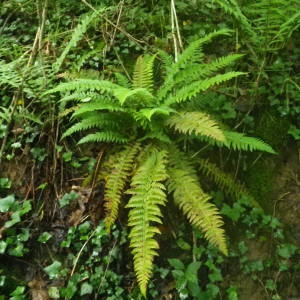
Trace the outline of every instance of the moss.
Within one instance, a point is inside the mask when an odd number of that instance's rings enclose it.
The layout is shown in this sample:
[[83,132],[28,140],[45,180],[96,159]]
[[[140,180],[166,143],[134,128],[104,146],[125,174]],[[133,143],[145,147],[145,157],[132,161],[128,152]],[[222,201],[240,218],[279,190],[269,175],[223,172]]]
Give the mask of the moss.
[[288,141],[288,137],[287,133],[290,125],[290,123],[288,119],[278,115],[274,110],[270,109],[263,112],[258,118],[255,128],[255,136],[258,136],[271,145],[276,151],[280,152],[281,149],[286,146]]

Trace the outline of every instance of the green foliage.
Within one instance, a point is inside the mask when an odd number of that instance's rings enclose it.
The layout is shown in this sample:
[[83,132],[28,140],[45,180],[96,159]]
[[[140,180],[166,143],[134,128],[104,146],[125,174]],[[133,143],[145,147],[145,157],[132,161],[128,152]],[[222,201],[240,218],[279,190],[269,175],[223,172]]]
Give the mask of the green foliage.
[[[57,224],[64,223],[65,210],[81,201],[80,193],[75,192],[59,195],[66,186],[85,172],[81,167],[98,149],[85,145],[75,150],[71,136],[80,144],[88,142],[108,143],[99,176],[105,185],[106,228],[110,230],[113,238],[116,231],[112,225],[125,204],[135,195],[126,192],[139,187],[138,193],[146,192],[138,185],[132,186],[133,180],[149,158],[164,152],[163,164],[168,178],[158,182],[169,201],[174,200],[191,222],[198,225],[209,240],[225,252],[224,234],[219,227],[206,231],[211,224],[203,217],[202,208],[217,226],[221,226],[219,214],[239,225],[244,221],[246,226],[240,236],[227,225],[228,232],[245,241],[237,251],[242,250],[227,263],[216,262],[221,256],[201,238],[201,247],[181,237],[177,247],[206,253],[201,257],[196,255],[192,261],[189,252],[181,265],[173,266],[168,278],[161,276],[168,271],[150,270],[156,280],[148,286],[149,297],[158,298],[160,292],[157,282],[167,283],[171,274],[176,282],[177,297],[212,299],[220,297],[237,300],[239,291],[226,275],[221,285],[220,270],[231,273],[247,274],[265,288],[267,297],[277,299],[281,289],[293,280],[280,280],[296,274],[298,250],[288,241],[278,241],[282,232],[275,220],[253,213],[246,204],[258,205],[241,184],[209,161],[200,159],[193,151],[201,154],[215,146],[236,150],[275,152],[262,140],[246,137],[247,133],[260,137],[277,150],[288,148],[286,135],[287,129],[294,140],[299,138],[299,23],[299,0],[253,1],[175,1],[179,25],[185,43],[191,45],[179,57],[176,65],[171,56],[157,47],[170,53],[173,47],[169,17],[169,2],[161,1],[159,6],[155,1],[89,1],[90,7],[83,1],[31,1],[3,0],[0,9],[0,153],[1,167],[5,172],[0,179],[1,205],[6,227],[0,247],[6,256],[33,257],[30,265],[38,265],[38,271],[57,262],[62,264],[47,274],[53,277],[48,293],[51,298],[87,298],[97,295],[106,299],[140,298],[137,289],[131,289],[132,279],[130,271],[122,265],[128,262],[120,253],[119,245],[110,252],[107,247],[115,242],[106,236],[103,226],[92,236],[92,224],[69,228],[65,242],[58,246],[56,238]],[[258,199],[270,199],[273,188],[274,165],[268,163],[261,165],[255,162],[246,176],[253,195]],[[273,256],[270,260],[251,261],[249,238],[272,240]],[[230,197],[238,202],[217,201],[218,191],[212,193],[220,210],[214,206],[207,191],[206,179],[210,179]],[[5,295],[19,300],[28,297],[28,283],[18,281]],[[21,189],[17,180],[8,180],[7,171],[18,169],[23,163],[27,166]],[[30,202],[33,207],[28,213],[21,214],[24,202],[6,194],[17,188],[17,194],[33,198]],[[0,267],[0,288],[8,286],[8,277]],[[259,117],[262,108],[269,113],[272,122],[263,122]],[[220,82],[234,78],[234,86],[215,88]],[[231,64],[237,61],[242,72],[232,72]],[[203,50],[214,50],[219,58],[204,55]],[[43,257],[46,248],[51,250],[51,258]],[[230,128],[240,129],[246,135],[226,130]],[[212,160],[217,156],[208,151],[204,155]],[[229,159],[237,160],[236,153],[230,151]],[[154,221],[149,226],[158,230],[159,223]],[[61,100],[55,95],[46,92],[50,90],[61,94]],[[53,88],[61,78],[67,82]],[[89,160],[89,173],[96,164]],[[101,200],[97,202],[97,210],[102,211]],[[70,120],[57,118],[73,114]],[[95,188],[97,200],[103,199],[97,194],[101,188]],[[56,286],[57,281],[66,283],[64,287]],[[139,56],[141,52],[158,54]],[[113,82],[99,78],[116,78]],[[128,274],[121,277],[115,270]],[[220,156],[228,153],[226,149],[222,149]],[[231,250],[236,245],[227,242]],[[58,147],[60,135],[64,139]],[[184,179],[188,187],[181,187]],[[231,32],[223,27],[235,28]],[[54,197],[60,198],[56,206]],[[155,215],[159,221],[165,217]],[[37,244],[39,251],[32,251]],[[190,264],[193,272],[187,272]],[[91,216],[89,211],[83,218]],[[157,246],[152,234],[153,245]],[[111,257],[113,266],[108,263]]]

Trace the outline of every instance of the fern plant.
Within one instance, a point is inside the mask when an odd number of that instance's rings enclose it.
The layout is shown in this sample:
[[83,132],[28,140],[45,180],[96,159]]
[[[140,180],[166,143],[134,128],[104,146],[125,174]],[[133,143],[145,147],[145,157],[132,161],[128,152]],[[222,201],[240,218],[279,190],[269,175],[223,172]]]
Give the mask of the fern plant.
[[[83,135],[79,140],[79,144],[90,142],[111,143],[110,152],[108,153],[106,166],[100,174],[106,181],[105,191],[106,225],[108,232],[117,218],[120,201],[130,198],[126,206],[129,210],[130,245],[134,259],[134,267],[141,292],[145,296],[148,282],[151,277],[154,258],[157,254],[158,244],[154,236],[159,233],[158,224],[162,223],[161,208],[166,205],[168,199],[172,199],[188,218],[191,224],[203,231],[207,240],[216,246],[226,255],[227,249],[222,219],[216,206],[211,202],[211,198],[202,188],[198,178],[196,164],[190,155],[181,149],[180,136],[191,140],[196,139],[214,145],[243,150],[257,150],[274,153],[273,149],[261,140],[226,130],[207,113],[200,111],[188,111],[186,105],[191,99],[201,101],[200,94],[213,86],[244,74],[232,71],[223,73],[219,72],[242,56],[235,54],[225,56],[208,63],[204,59],[202,48],[204,44],[217,36],[230,34],[229,30],[219,30],[191,43],[174,64],[172,57],[162,52],[157,55],[144,55],[137,58],[131,83],[125,76],[117,74],[117,83],[105,80],[79,79],[62,83],[45,94],[61,93],[64,108],[71,100],[76,106],[63,110],[62,116],[71,112],[74,124],[63,133],[63,138],[76,134]],[[162,66],[162,84],[157,83],[153,76],[157,56]],[[216,174],[215,169],[203,163],[206,173],[210,175]],[[225,188],[233,182],[229,180],[224,180],[219,183]],[[241,194],[244,190],[240,188],[236,194]],[[228,190],[233,193],[234,185]]]

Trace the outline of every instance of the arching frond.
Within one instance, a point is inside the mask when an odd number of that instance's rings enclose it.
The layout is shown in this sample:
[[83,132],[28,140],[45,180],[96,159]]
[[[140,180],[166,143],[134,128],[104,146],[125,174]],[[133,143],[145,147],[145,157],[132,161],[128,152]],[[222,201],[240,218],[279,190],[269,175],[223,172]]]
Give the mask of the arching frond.
[[132,195],[127,206],[130,210],[128,223],[132,228],[129,235],[130,241],[130,245],[134,258],[134,268],[141,292],[145,296],[148,282],[152,274],[154,256],[157,255],[158,244],[154,238],[155,234],[159,232],[158,228],[153,225],[153,223],[161,223],[161,217],[160,206],[165,204],[166,198],[165,187],[163,183],[167,178],[166,167],[166,151],[152,151],[145,160],[140,165],[132,179],[131,187],[128,193]]
[[272,154],[276,154],[276,153],[272,148],[272,147],[263,141],[257,138],[245,136],[244,134],[236,132],[228,131],[223,130],[224,134],[226,138],[226,140],[224,143],[225,146],[231,149],[237,150],[252,151],[256,150],[261,151],[267,152]]
[[77,91],[84,92],[82,91],[93,92],[97,91],[102,92],[110,92],[110,93],[115,89],[119,87],[119,85],[117,85],[111,82],[106,80],[88,79],[77,79],[69,82],[61,83],[57,86],[56,87],[45,92],[43,95],[51,94],[54,93],[59,92],[63,93],[73,91]]
[[116,115],[109,115],[105,113],[100,114],[98,113],[91,113],[89,114],[85,114],[83,118],[65,131],[62,137],[63,138],[64,138],[73,134],[77,132],[79,132],[87,130],[94,128],[102,129],[106,128],[109,129],[113,129],[120,128],[120,124],[118,122],[120,118]]
[[203,55],[201,47],[204,44],[210,41],[214,38],[221,35],[230,35],[233,31],[229,29],[222,29],[217,31],[212,32],[197,40],[190,43],[186,49],[179,55],[177,63],[174,66],[174,75],[180,70],[187,67],[191,63],[197,62],[201,62]]
[[89,143],[89,142],[94,143],[106,142],[107,143],[124,143],[128,142],[128,138],[127,138],[120,134],[116,132],[110,131],[106,131],[102,132],[99,132],[86,135],[86,136],[79,140],[78,144]]
[[109,232],[117,217],[118,213],[119,205],[125,185],[131,175],[132,170],[134,166],[134,161],[138,152],[140,149],[140,143],[134,143],[136,144],[126,146],[124,150],[117,153],[113,156],[113,160],[109,159],[112,166],[105,185],[105,191],[104,196],[106,212],[105,223],[107,231]]
[[225,141],[225,137],[217,122],[213,120],[210,116],[204,113],[200,112],[183,112],[174,115],[167,120],[166,124],[171,127],[174,127],[178,132],[186,134],[190,134],[194,133],[198,135],[203,135],[219,141]]
[[125,104],[126,100],[132,97],[138,98],[141,106],[145,106],[150,104],[153,103],[155,98],[153,96],[147,89],[143,88],[129,89],[121,87],[116,89],[113,92],[114,96],[118,99],[120,104],[123,105]]
[[99,99],[93,101],[80,104],[78,108],[73,114],[72,117],[77,117],[88,112],[91,112],[99,110],[99,111],[104,110],[106,110],[110,112],[120,112],[125,111],[118,103],[114,102],[109,99],[103,98],[97,98]]
[[[162,58],[166,58],[162,61],[166,62],[166,74],[164,82],[160,89],[157,93],[157,99],[163,100],[174,87],[175,83],[175,77],[183,71],[187,71],[185,72],[188,73],[189,68],[195,64],[202,65],[202,62],[204,55],[202,52],[202,45],[210,41],[215,37],[221,35],[227,35],[231,33],[231,30],[227,29],[223,29],[221,30],[212,32],[197,40],[193,42],[179,55],[177,63],[170,64],[170,59],[166,56],[161,54]],[[188,76],[184,77],[189,83],[191,82]],[[196,78],[199,79],[200,77]]]
[[99,17],[99,14],[105,10],[105,8],[102,8],[98,10],[88,14],[83,17],[81,21],[74,30],[71,39],[68,43],[64,48],[64,50],[60,56],[57,59],[53,66],[55,72],[58,72],[63,62],[67,55],[73,47],[75,47],[79,41],[80,41],[87,30],[92,21]]
[[214,245],[218,247],[220,251],[227,255],[228,250],[227,249],[224,230],[222,229],[223,223],[222,219],[216,206],[209,201],[211,197],[203,192],[199,183],[194,169],[184,155],[173,149],[169,156],[171,164],[168,170],[168,173],[170,177],[168,188],[170,193],[172,193],[176,204],[180,207],[191,223],[200,229],[204,234],[206,239]]
[[169,96],[165,101],[165,105],[170,105],[176,103],[180,103],[189,100],[194,97],[199,93],[207,90],[211,87],[215,85],[217,85],[223,82],[227,81],[231,79],[245,74],[245,73],[241,72],[237,72],[231,71],[233,72],[228,72],[224,74],[219,74],[214,76],[210,78],[205,79],[201,81],[196,81],[190,84],[179,89],[176,93],[176,94]]
[[186,85],[192,82],[201,78],[206,78],[213,75],[218,71],[222,69],[223,69],[242,57],[244,55],[237,54],[233,54],[231,55],[230,55],[218,58],[211,62],[210,63],[189,65],[189,67],[185,69],[184,69],[179,73],[177,75],[174,80],[176,84],[181,84]]
[[198,158],[197,161],[199,164],[201,172],[206,176],[212,179],[216,183],[218,187],[228,195],[233,197],[238,200],[238,199],[245,198],[250,201],[251,205],[260,209],[262,208],[257,201],[253,197],[245,187],[245,186],[240,183],[230,175],[224,172],[214,164],[206,160]]
[[115,75],[118,86],[119,85],[126,88],[130,88],[131,84],[127,76],[124,75],[120,73],[116,73],[113,75]]
[[257,138],[246,136],[242,133],[224,130],[223,129],[223,133],[225,137],[225,141],[219,141],[203,136],[199,136],[200,139],[205,141],[211,144],[212,145],[216,145],[221,147],[224,146],[230,149],[236,150],[247,151],[256,151],[254,150],[267,152],[272,154],[276,154],[276,153],[272,147],[263,141]]
[[246,16],[243,13],[240,8],[238,4],[235,0],[215,0],[223,10],[233,16],[239,23],[244,30],[251,38],[252,41],[257,41],[257,35],[255,31],[252,27],[250,22]]

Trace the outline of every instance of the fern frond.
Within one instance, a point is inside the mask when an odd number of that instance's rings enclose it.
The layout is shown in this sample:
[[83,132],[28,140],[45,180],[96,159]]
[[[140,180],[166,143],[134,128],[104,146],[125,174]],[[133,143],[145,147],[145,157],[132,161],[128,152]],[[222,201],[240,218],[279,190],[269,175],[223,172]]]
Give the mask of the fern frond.
[[105,113],[99,114],[95,112],[90,114],[85,114],[83,118],[78,122],[72,126],[67,129],[68,130],[63,133],[62,139],[75,133],[87,130],[94,128],[103,129],[105,128],[110,129],[115,129],[120,128],[120,125],[118,124],[119,118],[120,120],[119,116],[114,115],[110,114],[109,115]]
[[167,120],[166,124],[171,127],[180,132],[180,133],[189,134],[195,133],[197,135],[203,135],[219,141],[225,141],[225,137],[217,122],[213,120],[210,116],[204,113],[200,112],[181,112],[181,113],[174,115]]
[[[138,120],[144,118],[145,118],[150,121],[151,121],[152,116],[157,115],[168,115],[175,112],[175,110],[167,106],[162,106],[158,107],[152,108],[147,108],[139,110],[136,115],[137,116],[136,119]],[[139,115],[140,117],[140,118],[138,117]]]
[[198,158],[197,161],[199,164],[201,172],[206,176],[212,179],[214,183],[216,183],[218,187],[228,195],[237,199],[245,198],[252,203],[251,205],[260,209],[262,208],[259,204],[243,185],[231,176],[223,171],[214,164],[210,162],[206,159],[206,160]]
[[140,88],[144,88],[149,91],[149,93],[153,94],[153,66],[156,55],[141,55],[143,56],[139,56],[136,62],[134,70],[133,79],[133,83],[132,85],[134,89]]
[[121,112],[125,111],[119,104],[115,102],[110,99],[100,98],[96,99],[96,100],[80,104],[79,106],[73,114],[72,117],[77,117],[88,112],[99,111],[103,111],[103,110],[111,112]]
[[202,54],[201,48],[205,43],[209,42],[214,38],[221,35],[230,35],[233,31],[229,29],[222,29],[217,31],[212,32],[197,40],[190,43],[188,47],[179,55],[177,63],[174,64],[174,70],[172,75],[174,75],[183,68],[183,69],[187,68],[189,64],[192,64],[196,62],[200,62],[203,57],[203,52]]
[[134,258],[134,268],[141,292],[145,296],[148,282],[152,274],[154,256],[157,255],[158,244],[154,238],[156,233],[160,233],[158,228],[152,225],[155,223],[162,223],[161,218],[160,206],[164,205],[166,201],[165,187],[163,183],[167,178],[166,165],[166,152],[162,151],[158,152],[156,151],[149,154],[147,158],[139,167],[132,179],[131,187],[128,192],[132,195],[127,206],[130,210],[128,223],[132,228],[129,235],[130,241],[130,245]]
[[[166,56],[162,56],[167,65],[166,75],[164,83],[160,89],[157,94],[157,98],[161,100],[164,99],[174,86],[175,82],[175,76],[180,73],[184,70],[188,70],[190,66],[192,66],[196,63],[201,63],[204,55],[202,52],[202,45],[210,41],[215,37],[221,35],[227,35],[231,33],[231,30],[225,29],[221,29],[223,30],[215,31],[193,42],[179,55],[177,63],[170,64],[170,59]],[[187,76],[185,80],[190,80]]]
[[273,39],[274,40],[269,43],[272,48],[273,44],[281,44],[276,49],[282,48],[291,36],[293,32],[299,28],[300,24],[300,12],[295,12],[287,21],[280,25],[280,27],[278,31],[275,35]]
[[246,74],[243,72],[236,72],[232,71],[224,74],[219,74],[214,76],[210,78],[205,79],[201,81],[196,81],[188,85],[183,87],[176,92],[176,95],[172,95],[166,99],[164,104],[166,105],[170,105],[176,103],[187,101],[194,97],[199,93],[208,89],[213,86],[229,80],[238,76]]
[[213,0],[227,13],[228,13],[233,16],[238,22],[238,24],[240,24],[242,28],[255,43],[258,41],[258,37],[255,30],[252,28],[251,24],[248,19],[243,13],[238,4],[235,0]]
[[78,144],[89,143],[89,142],[94,143],[104,142],[109,143],[124,143],[128,142],[128,138],[125,137],[117,132],[109,131],[105,131],[103,132],[99,132],[86,135],[86,136],[79,140]]
[[96,91],[103,92],[109,92],[111,93],[114,89],[119,87],[119,85],[117,85],[111,82],[106,80],[88,79],[77,79],[69,82],[61,83],[57,86],[56,87],[45,92],[42,96],[55,93],[58,92],[64,93],[72,91],[87,92],[92,92]]
[[131,84],[128,78],[124,75],[120,73],[116,73],[113,75],[115,75],[118,86],[119,85],[126,88],[130,88],[131,86]]
[[257,138],[246,136],[242,133],[224,130],[223,129],[223,133],[225,137],[225,141],[219,141],[208,138],[204,136],[199,136],[200,139],[205,141],[212,145],[216,145],[221,147],[224,146],[228,148],[229,149],[245,151],[262,151],[267,152],[272,154],[276,154],[276,153],[272,147],[263,141]]
[[73,47],[75,47],[79,41],[80,41],[87,30],[92,21],[96,19],[104,10],[105,12],[105,8],[102,8],[98,10],[88,14],[83,17],[81,21],[74,30],[71,38],[68,44],[64,47],[64,51],[62,53],[57,59],[53,65],[54,71],[56,73],[58,72],[63,62],[67,55]]
[[111,227],[114,223],[116,219],[118,214],[119,204],[122,197],[122,193],[134,166],[134,161],[138,152],[140,149],[140,143],[134,143],[136,144],[126,146],[124,150],[115,154],[113,162],[110,160],[113,168],[111,169],[106,182],[105,189],[104,197],[106,212],[105,223],[107,231],[110,232]]
[[215,205],[209,202],[211,197],[204,193],[197,179],[196,172],[182,154],[172,151],[169,156],[170,157],[171,165],[168,171],[169,176],[170,176],[168,188],[169,192],[172,193],[176,204],[180,207],[191,223],[200,229],[204,233],[205,237],[209,242],[218,247],[220,251],[227,255],[228,250],[227,249],[224,230],[221,227],[223,226],[223,222],[218,210]]
[[153,96],[147,89],[143,88],[129,89],[121,87],[116,89],[113,92],[114,96],[118,99],[121,105],[125,105],[124,104],[128,98],[133,97],[138,98],[141,106],[144,105],[150,104],[155,99]]
[[1,73],[0,80],[0,86],[8,86],[12,87],[17,88],[22,85],[23,79],[20,73],[16,70],[16,66],[20,63],[21,63],[21,58],[16,60],[9,63],[5,63],[4,61],[0,60],[0,75]]
[[276,153],[272,148],[272,147],[263,141],[257,138],[245,136],[244,134],[236,132],[228,131],[224,130],[223,132],[225,136],[226,139],[224,143],[225,146],[231,149],[238,150],[249,151],[253,151],[255,150],[267,152],[272,154],[276,154]]

